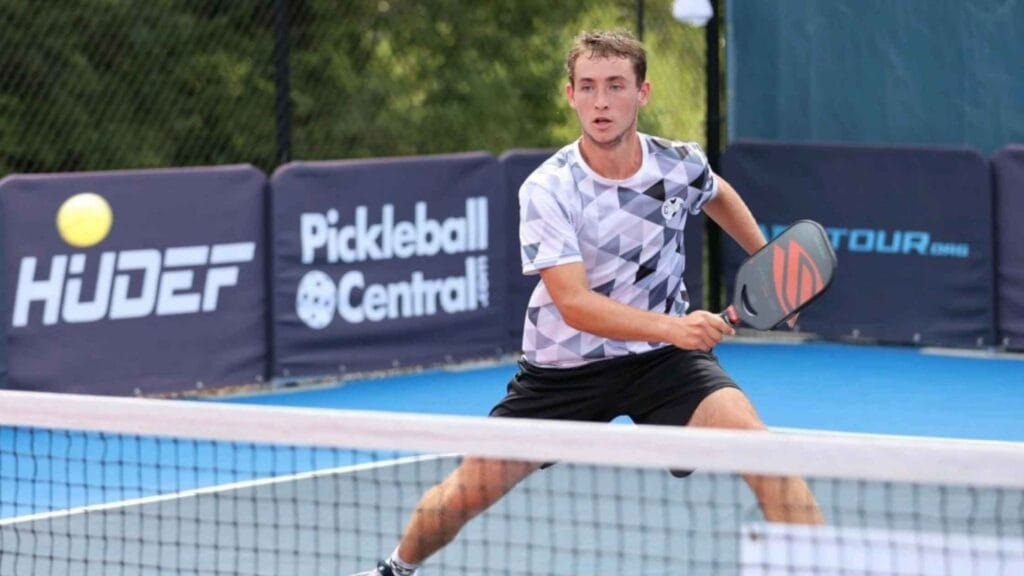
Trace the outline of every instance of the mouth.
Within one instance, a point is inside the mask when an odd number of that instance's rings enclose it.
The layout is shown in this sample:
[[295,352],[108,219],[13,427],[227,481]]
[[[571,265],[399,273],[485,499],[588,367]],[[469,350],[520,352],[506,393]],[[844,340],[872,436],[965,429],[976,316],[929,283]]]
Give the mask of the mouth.
[[613,123],[611,119],[604,117],[597,117],[592,122],[596,127],[601,128],[605,128],[609,126]]

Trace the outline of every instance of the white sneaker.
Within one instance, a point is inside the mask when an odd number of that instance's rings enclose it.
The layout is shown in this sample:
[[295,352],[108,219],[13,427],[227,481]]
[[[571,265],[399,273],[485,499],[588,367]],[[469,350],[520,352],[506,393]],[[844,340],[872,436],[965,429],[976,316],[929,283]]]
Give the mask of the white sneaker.
[[[351,576],[395,576],[391,567],[386,561],[379,561],[377,567],[372,570],[354,574]],[[415,576],[419,574],[419,569],[412,574]]]

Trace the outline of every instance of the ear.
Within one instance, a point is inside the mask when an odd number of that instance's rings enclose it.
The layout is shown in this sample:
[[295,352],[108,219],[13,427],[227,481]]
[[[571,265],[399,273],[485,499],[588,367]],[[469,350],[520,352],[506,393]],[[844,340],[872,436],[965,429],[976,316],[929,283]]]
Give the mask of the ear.
[[638,102],[641,107],[646,105],[649,99],[651,90],[651,85],[649,81],[645,80],[641,85],[638,92]]
[[572,83],[567,83],[565,87],[565,91],[567,100],[570,106],[574,109],[576,108],[575,100],[574,95],[574,89]]

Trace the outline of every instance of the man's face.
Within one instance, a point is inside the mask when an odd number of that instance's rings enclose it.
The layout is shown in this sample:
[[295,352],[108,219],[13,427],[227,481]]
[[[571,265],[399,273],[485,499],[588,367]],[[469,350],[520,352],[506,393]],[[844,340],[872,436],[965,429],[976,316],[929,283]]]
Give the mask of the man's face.
[[622,57],[600,57],[581,55],[575,63],[574,83],[566,86],[566,93],[570,104],[577,113],[585,138],[602,147],[615,147],[630,131],[635,129],[639,109],[646,104],[650,89],[649,83],[645,81],[638,87],[632,64],[629,59]]

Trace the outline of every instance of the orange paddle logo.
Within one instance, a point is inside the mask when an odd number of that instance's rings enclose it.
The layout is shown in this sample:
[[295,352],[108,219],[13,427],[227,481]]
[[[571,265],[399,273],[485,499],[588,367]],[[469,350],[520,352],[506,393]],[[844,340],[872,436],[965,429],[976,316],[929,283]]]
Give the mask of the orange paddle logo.
[[800,244],[791,240],[786,247],[777,246],[773,247],[773,276],[776,296],[782,310],[787,315],[799,306],[805,303],[823,289],[823,281],[820,271],[814,261]]

